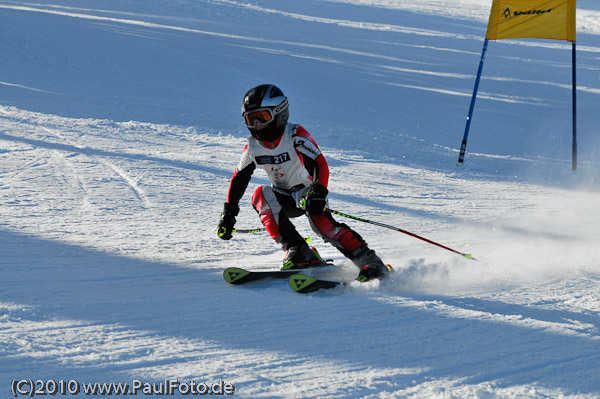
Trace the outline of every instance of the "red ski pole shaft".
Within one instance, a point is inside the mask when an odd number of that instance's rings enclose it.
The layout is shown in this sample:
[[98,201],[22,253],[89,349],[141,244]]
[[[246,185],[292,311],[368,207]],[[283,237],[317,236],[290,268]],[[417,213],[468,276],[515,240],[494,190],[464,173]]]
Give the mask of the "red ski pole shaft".
[[418,235],[397,227],[381,223],[350,215],[328,208],[327,207],[327,211],[328,211],[334,214],[355,220],[374,225],[386,228],[397,231],[418,239],[447,250],[462,256],[467,259],[476,260],[471,254],[463,253]]

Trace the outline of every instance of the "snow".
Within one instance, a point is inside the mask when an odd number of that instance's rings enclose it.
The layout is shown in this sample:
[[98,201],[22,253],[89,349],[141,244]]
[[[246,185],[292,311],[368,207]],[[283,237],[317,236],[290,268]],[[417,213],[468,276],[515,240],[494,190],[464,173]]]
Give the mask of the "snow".
[[[484,37],[491,0],[306,0],[301,2],[204,0],[39,0],[34,2],[0,0],[0,386],[6,395],[14,379],[96,382],[163,382],[167,379],[212,384],[222,380],[235,385],[235,397],[408,398],[600,398],[600,307],[599,190],[600,142],[597,118],[600,89],[600,6],[593,0],[578,1],[578,171],[571,172],[571,52],[567,42],[522,39],[490,42],[474,115],[464,168],[455,167]],[[228,265],[267,270],[279,266],[283,253],[265,233],[239,235],[225,243],[214,234],[230,179],[248,134],[239,115],[241,97],[251,86],[269,81],[279,85],[290,99],[291,121],[300,123],[315,137],[331,164],[330,206],[343,212],[399,227],[478,258],[473,262],[407,235],[336,216],[359,232],[397,272],[392,281],[306,295],[295,294],[283,283],[230,286],[220,276]],[[243,200],[236,228],[261,227],[249,197],[258,185],[267,184],[266,175],[256,172]],[[311,237],[321,253],[352,273],[353,267],[340,253],[314,236],[305,220],[294,219],[300,233]]]

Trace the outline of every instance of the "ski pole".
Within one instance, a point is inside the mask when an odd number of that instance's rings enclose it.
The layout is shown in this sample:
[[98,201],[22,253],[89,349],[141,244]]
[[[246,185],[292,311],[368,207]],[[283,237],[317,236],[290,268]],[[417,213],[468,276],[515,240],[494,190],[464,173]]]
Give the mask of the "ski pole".
[[231,232],[234,233],[246,233],[244,234],[263,232],[261,231],[266,231],[266,228],[259,228],[255,229],[235,229]]
[[460,255],[467,259],[478,260],[475,258],[471,256],[473,255],[460,252],[445,246],[428,239],[415,234],[397,227],[381,223],[350,215],[328,208],[326,210],[334,214],[366,223],[390,229],[406,234],[413,237],[424,241],[442,248]]

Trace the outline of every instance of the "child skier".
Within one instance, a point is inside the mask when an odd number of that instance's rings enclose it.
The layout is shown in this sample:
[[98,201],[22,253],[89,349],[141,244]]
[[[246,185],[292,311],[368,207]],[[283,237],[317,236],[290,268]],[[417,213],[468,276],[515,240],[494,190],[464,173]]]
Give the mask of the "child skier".
[[328,165],[315,140],[302,126],[288,123],[288,100],[277,86],[265,84],[250,89],[242,100],[242,117],[251,134],[231,179],[223,212],[217,228],[218,237],[225,240],[231,239],[239,208],[238,204],[246,189],[257,166],[265,170],[271,182],[271,186],[264,185],[256,189],[252,197],[252,203],[268,233],[287,251],[283,261],[282,269],[300,269],[322,264],[322,260],[310,248],[289,219],[307,214],[312,231],[334,246],[360,268],[359,280],[364,281],[384,276],[390,270],[360,236],[346,225],[336,222],[326,207],[327,203],[329,171]]

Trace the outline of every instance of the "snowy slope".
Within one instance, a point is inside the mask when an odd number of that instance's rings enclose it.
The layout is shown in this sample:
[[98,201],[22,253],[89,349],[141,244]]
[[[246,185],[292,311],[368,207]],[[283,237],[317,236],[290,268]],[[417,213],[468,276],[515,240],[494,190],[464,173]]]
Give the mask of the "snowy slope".
[[[472,127],[465,168],[455,168],[491,0],[368,0],[302,1],[152,0],[0,1],[0,390],[8,397],[13,379],[76,380],[83,382],[160,382],[169,379],[212,384],[222,380],[235,385],[235,397],[560,398],[600,398],[600,250],[598,105],[600,94],[600,8],[595,0],[578,1],[578,85],[579,171],[571,172],[570,45],[533,39],[490,42]],[[240,98],[249,87],[268,81],[279,85],[290,99],[291,121],[304,124],[324,150],[331,168],[330,205],[335,209],[400,227],[477,257],[477,263],[396,232],[346,219],[398,272],[392,282],[355,287],[343,293],[294,294],[285,283],[236,287],[227,285],[220,276],[224,267],[239,264],[256,270],[277,267],[283,252],[265,234],[241,235],[226,243],[216,237],[215,230],[230,177],[248,134],[239,117]],[[260,227],[249,196],[267,177],[257,171],[244,197],[237,228]],[[314,237],[320,252],[352,272],[352,266],[333,248]],[[301,234],[313,235],[304,219],[296,219]]]

